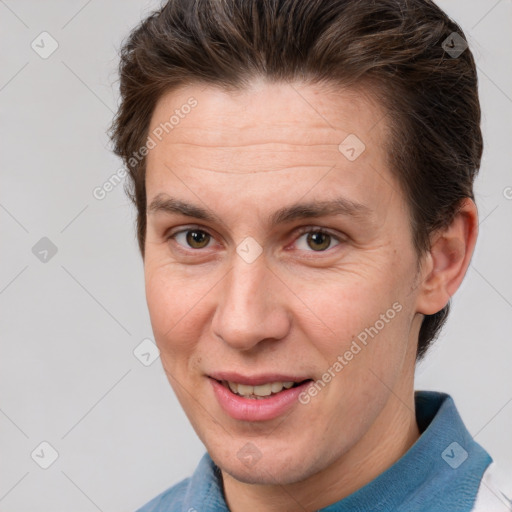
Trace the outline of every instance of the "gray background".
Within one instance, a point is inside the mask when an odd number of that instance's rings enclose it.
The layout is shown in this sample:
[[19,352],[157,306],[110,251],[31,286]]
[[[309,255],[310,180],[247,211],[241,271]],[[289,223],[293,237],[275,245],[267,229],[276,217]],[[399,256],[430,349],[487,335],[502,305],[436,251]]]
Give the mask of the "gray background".
[[[134,213],[120,184],[101,201],[91,193],[121,167],[121,162],[109,153],[106,132],[117,104],[117,50],[130,29],[159,3],[140,0],[118,1],[0,1],[1,65],[0,69],[1,141],[0,235],[1,239],[0,291],[0,512],[42,511],[130,511],[192,472],[204,450],[181,410],[167,382],[158,359],[147,367],[132,352],[143,340],[152,336],[145,300],[142,265],[135,242]],[[438,3],[464,28],[479,67],[485,152],[475,191],[481,219],[479,241],[466,279],[454,298],[451,319],[434,349],[417,370],[417,388],[450,392],[470,432],[506,471],[512,472],[512,342],[510,334],[512,313],[512,175],[511,171],[512,77],[510,61],[512,14],[512,1],[443,1]],[[50,33],[60,46],[45,60],[30,45],[44,30]],[[44,263],[31,251],[35,244],[45,236],[58,248]],[[51,461],[51,451],[40,442],[48,442],[60,455],[47,470],[39,466]]]

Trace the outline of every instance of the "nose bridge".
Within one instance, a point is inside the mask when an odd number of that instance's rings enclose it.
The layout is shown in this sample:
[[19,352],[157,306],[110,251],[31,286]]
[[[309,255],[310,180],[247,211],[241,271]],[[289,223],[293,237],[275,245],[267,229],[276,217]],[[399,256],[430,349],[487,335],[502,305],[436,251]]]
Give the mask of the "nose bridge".
[[285,308],[281,307],[276,299],[276,291],[277,283],[272,282],[278,280],[267,266],[263,254],[250,262],[242,256],[235,254],[232,263],[232,267],[223,282],[212,325],[215,335],[234,348],[241,350],[249,350],[263,340],[270,339],[280,339],[286,335],[288,328],[288,320]]

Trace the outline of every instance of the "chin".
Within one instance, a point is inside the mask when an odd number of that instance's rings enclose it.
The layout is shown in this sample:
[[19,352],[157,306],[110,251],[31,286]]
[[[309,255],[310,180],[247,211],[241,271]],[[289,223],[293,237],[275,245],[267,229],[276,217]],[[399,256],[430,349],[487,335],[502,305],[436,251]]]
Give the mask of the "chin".
[[[233,458],[231,454],[218,457],[215,453],[209,452],[216,465],[235,479],[244,483],[258,485],[288,485],[300,482],[308,478],[319,471],[323,469],[318,461],[312,461],[308,460],[307,455],[295,452],[288,456],[280,455],[275,451],[270,450],[271,457],[263,452],[260,459],[246,462],[237,458]],[[321,459],[325,462],[325,458]]]
[[238,481],[248,484],[259,485],[288,485],[299,482],[306,479],[309,475],[303,473],[303,471],[288,467],[279,469],[267,464],[264,466],[263,462],[261,467],[246,468],[241,466],[226,467],[220,468]]

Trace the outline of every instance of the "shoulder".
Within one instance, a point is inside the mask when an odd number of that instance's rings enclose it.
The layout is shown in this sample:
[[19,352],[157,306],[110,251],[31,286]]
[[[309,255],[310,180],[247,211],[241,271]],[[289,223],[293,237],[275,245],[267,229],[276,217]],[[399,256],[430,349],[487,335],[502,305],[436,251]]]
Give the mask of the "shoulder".
[[136,511],[137,512],[177,512],[182,510],[182,506],[185,495],[190,482],[190,478],[186,478],[163,492],[154,498]]
[[214,510],[217,512],[229,512],[223,496],[222,485],[220,470],[215,464],[207,452],[206,452],[201,459],[192,476],[181,481],[160,494],[153,499],[136,512],[195,512],[198,508],[198,503],[202,506],[201,510]]

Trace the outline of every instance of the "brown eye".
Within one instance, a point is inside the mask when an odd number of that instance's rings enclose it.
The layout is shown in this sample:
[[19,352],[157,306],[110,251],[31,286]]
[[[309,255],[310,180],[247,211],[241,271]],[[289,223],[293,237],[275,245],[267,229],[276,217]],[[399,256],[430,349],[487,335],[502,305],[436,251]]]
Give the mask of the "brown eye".
[[327,249],[329,246],[331,241],[331,237],[329,234],[321,232],[313,232],[308,234],[307,241],[308,244],[312,249],[321,251]]
[[[323,252],[329,249],[334,240],[337,246],[341,241],[339,238],[321,229],[312,229],[310,228],[302,231],[302,236],[299,237],[296,243],[299,249],[309,252],[312,250],[315,252]],[[305,237],[304,242],[302,239]]]
[[[199,230],[188,230],[186,238],[188,244],[193,248],[202,248],[207,245],[210,238],[210,235],[203,231]],[[205,243],[206,240],[206,245]]]
[[211,239],[211,235],[208,233],[200,229],[188,229],[175,233],[168,238],[174,238],[180,246],[185,248],[200,249],[207,247]]

